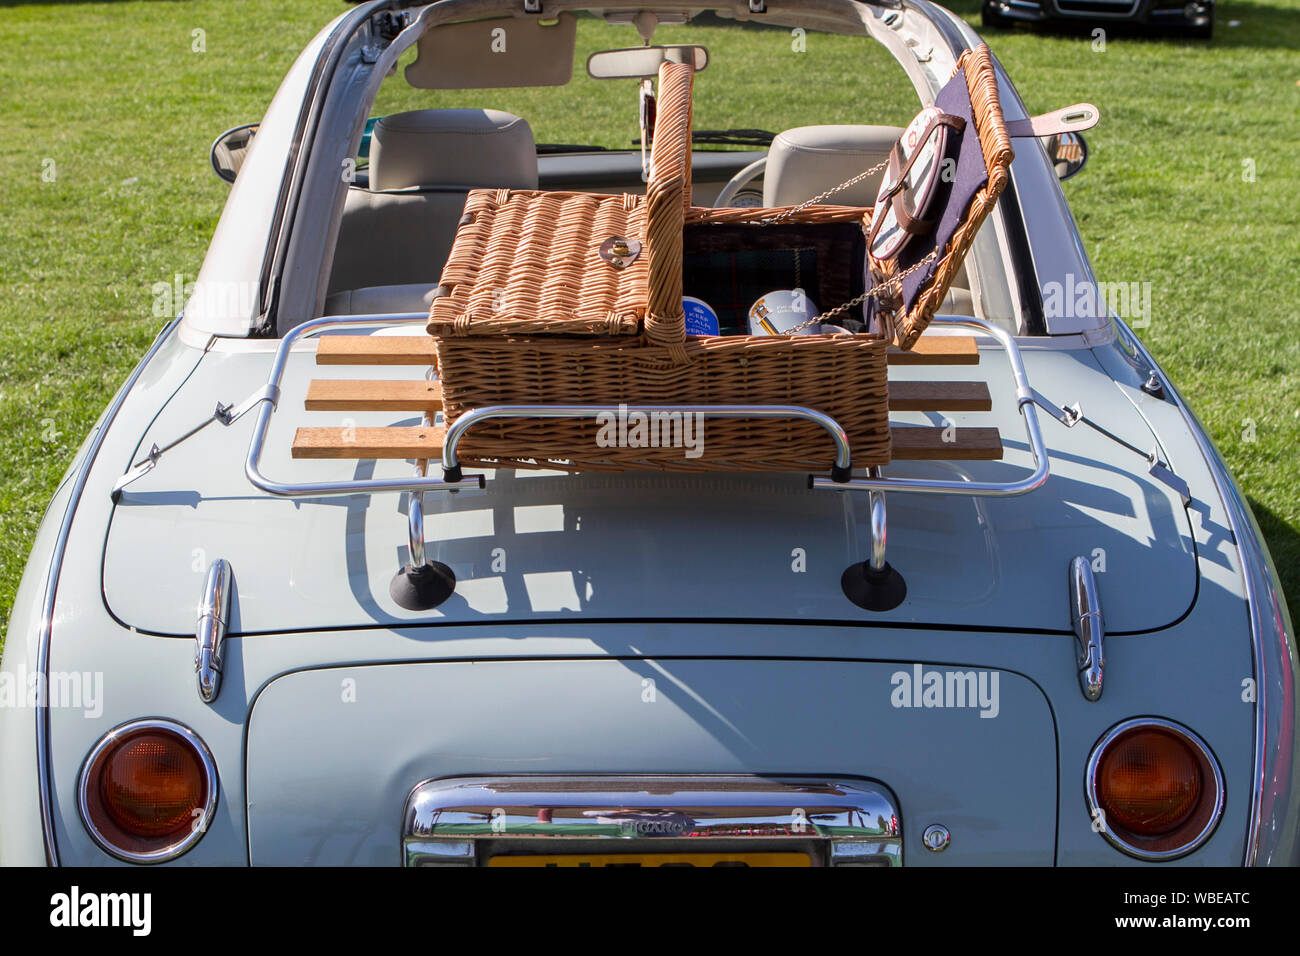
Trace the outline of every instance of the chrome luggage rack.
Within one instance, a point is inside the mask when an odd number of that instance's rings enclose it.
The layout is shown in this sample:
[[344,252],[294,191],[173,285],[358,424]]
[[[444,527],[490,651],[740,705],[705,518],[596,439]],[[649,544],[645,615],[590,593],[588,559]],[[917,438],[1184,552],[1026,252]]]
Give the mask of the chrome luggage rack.
[[[389,593],[401,607],[421,611],[441,604],[455,589],[455,575],[448,566],[427,558],[423,517],[423,496],[431,491],[450,492],[488,487],[484,474],[465,475],[457,452],[463,436],[482,421],[511,418],[584,418],[610,411],[605,405],[506,405],[479,407],[461,415],[446,429],[441,449],[441,478],[428,475],[428,461],[418,458],[412,477],[283,483],[262,473],[261,460],[269,427],[281,396],[280,387],[290,353],[298,342],[326,332],[423,324],[428,319],[424,312],[363,316],[321,317],[298,326],[281,339],[265,386],[238,406],[219,404],[213,416],[161,449],[156,445],[117,482],[113,494],[152,469],[164,452],[215,420],[227,426],[260,405],[248,450],[244,472],[253,486],[270,495],[292,498],[396,492],[408,494],[408,561],[393,579]],[[1015,337],[991,323],[970,317],[935,318],[933,326],[971,329],[999,341],[1012,371],[1016,397],[1034,467],[1030,474],[1008,482],[884,477],[876,467],[860,478],[852,474],[852,451],[845,430],[832,417],[808,407],[787,405],[637,405],[642,413],[692,414],[710,418],[801,419],[824,428],[836,451],[825,475],[809,474],[810,489],[869,494],[871,550],[867,559],[844,570],[840,584],[849,600],[866,610],[883,611],[897,607],[907,595],[904,579],[886,560],[886,493],[936,494],[981,497],[1010,497],[1034,491],[1048,479],[1051,469],[1036,411],[1040,407],[1069,428],[1081,422],[1146,459],[1151,475],[1179,492],[1185,505],[1189,500],[1187,485],[1159,458],[1158,451],[1144,452],[1086,418],[1077,404],[1061,408],[1044,398],[1029,382]],[[422,428],[434,429],[433,415],[425,410]],[[431,366],[425,378],[434,379]]]

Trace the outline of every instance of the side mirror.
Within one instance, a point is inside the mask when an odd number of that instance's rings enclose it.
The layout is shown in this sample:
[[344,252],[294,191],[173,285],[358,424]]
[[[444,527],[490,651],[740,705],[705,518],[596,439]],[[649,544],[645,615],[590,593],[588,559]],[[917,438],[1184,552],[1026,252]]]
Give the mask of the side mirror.
[[1059,180],[1065,181],[1083,169],[1087,162],[1089,154],[1089,148],[1082,134],[1078,132],[1065,132],[1043,138],[1042,141]]
[[211,166],[218,177],[229,184],[234,182],[248,151],[259,124],[245,124],[223,132],[213,143],[210,152]]
[[706,47],[691,45],[673,46],[650,46],[601,51],[592,54],[587,60],[587,71],[589,76],[595,79],[623,79],[627,78],[652,79],[658,75],[660,65],[665,62],[693,64],[696,73],[704,70],[710,61]]

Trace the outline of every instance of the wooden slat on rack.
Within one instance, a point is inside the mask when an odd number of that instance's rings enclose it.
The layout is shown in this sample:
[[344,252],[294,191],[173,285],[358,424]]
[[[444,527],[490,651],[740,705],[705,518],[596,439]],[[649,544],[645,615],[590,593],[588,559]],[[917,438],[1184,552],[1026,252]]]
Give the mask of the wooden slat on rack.
[[979,381],[889,381],[888,386],[888,406],[891,411],[988,411],[992,408],[990,392],[986,383]]
[[[317,363],[323,365],[407,365],[428,366],[434,361],[434,347],[432,337],[420,335],[386,336],[369,335],[332,335],[319,338],[317,348]],[[905,352],[891,347],[888,352],[888,363],[902,365],[978,365],[979,355],[974,338],[967,336],[928,336],[920,339],[911,350]]]
[[305,427],[297,429],[292,446],[292,457],[298,459],[440,459],[445,432],[441,427],[415,427],[338,428],[334,427]]
[[306,411],[438,411],[442,409],[441,384],[422,379],[406,381],[398,380],[327,380],[312,380],[309,384],[305,401]]
[[910,351],[904,351],[891,347],[888,351],[887,359],[889,364],[902,365],[974,365],[979,363],[979,354],[974,338],[969,336],[922,336]]
[[[442,409],[440,384],[424,380],[344,380],[327,379],[310,381],[304,407],[309,411],[391,411],[434,412]],[[992,408],[988,386],[984,382],[896,381],[889,384],[889,408],[894,411],[987,411]]]
[[[440,457],[446,430],[436,427],[298,428],[292,447],[292,457],[299,459],[435,459]],[[997,428],[987,427],[941,428],[904,426],[892,428],[894,460],[995,460],[1002,458],[1002,446]]]
[[891,430],[893,460],[997,460],[1002,458],[1002,446],[998,430],[994,427],[964,427],[948,429],[939,427],[904,427],[895,426]]
[[317,348],[317,365],[411,365],[428,366],[434,362],[434,350],[433,339],[426,335],[383,336],[377,335],[329,335],[319,338]]

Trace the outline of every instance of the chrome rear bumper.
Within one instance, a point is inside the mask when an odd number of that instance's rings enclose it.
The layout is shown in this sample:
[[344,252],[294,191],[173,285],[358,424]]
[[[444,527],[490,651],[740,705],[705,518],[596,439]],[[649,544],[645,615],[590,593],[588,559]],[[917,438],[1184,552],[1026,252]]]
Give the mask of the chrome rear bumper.
[[901,866],[902,857],[901,825],[896,801],[884,786],[868,781],[815,778],[771,778],[729,774],[725,776],[600,776],[459,778],[425,781],[414,788],[406,802],[402,841],[403,862],[408,866],[448,865],[465,866],[485,865],[494,854],[637,853],[674,853],[728,850],[807,852],[816,866]]

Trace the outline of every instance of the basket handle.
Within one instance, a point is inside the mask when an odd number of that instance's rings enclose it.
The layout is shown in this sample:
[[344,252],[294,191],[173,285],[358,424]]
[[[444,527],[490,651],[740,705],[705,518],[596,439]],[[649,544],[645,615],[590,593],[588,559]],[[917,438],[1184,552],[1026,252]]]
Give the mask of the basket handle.
[[651,153],[651,173],[647,184],[646,247],[648,262],[648,302],[644,333],[649,341],[681,353],[679,359],[684,362],[685,325],[682,302],[683,232],[686,212],[691,202],[691,104],[694,73],[694,65],[665,63],[660,66],[655,127]]

